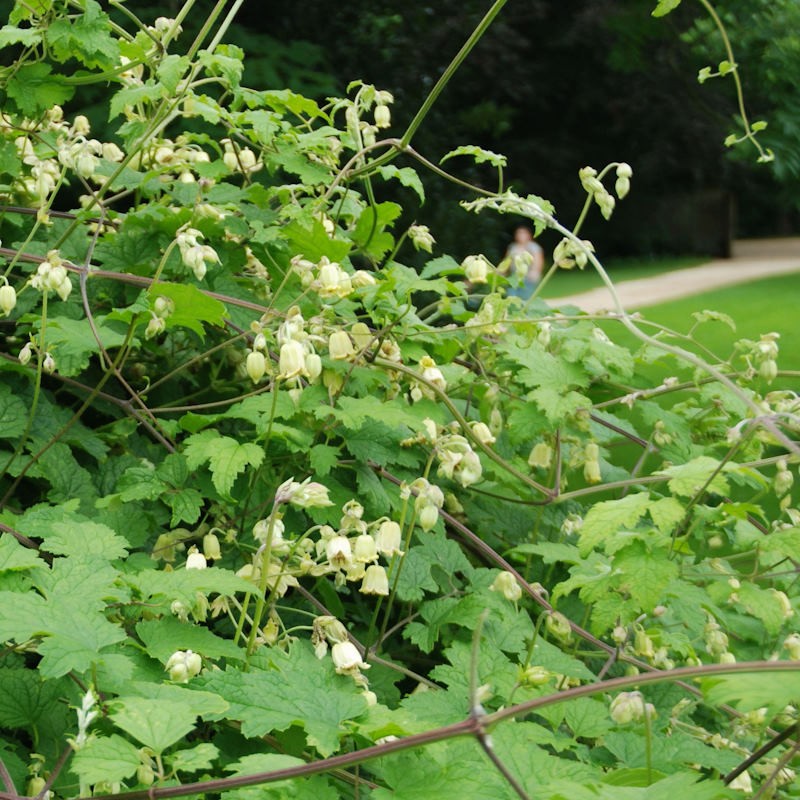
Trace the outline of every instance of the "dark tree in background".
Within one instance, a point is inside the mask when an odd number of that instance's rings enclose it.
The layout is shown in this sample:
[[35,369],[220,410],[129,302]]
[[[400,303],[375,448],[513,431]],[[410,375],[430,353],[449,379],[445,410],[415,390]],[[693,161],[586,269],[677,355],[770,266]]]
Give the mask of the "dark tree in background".
[[[756,165],[754,150],[746,145],[728,152],[722,142],[735,129],[736,100],[731,79],[717,79],[700,86],[695,78],[700,67],[717,64],[725,55],[721,39],[698,3],[685,0],[677,11],[660,20],[650,17],[652,3],[644,0],[511,0],[439,99],[414,140],[414,147],[434,162],[458,144],[476,144],[508,156],[507,183],[519,192],[540,194],[554,202],[559,216],[570,225],[584,200],[576,172],[582,167],[626,159],[634,168],[632,191],[607,225],[593,215],[584,231],[606,255],[646,255],[662,253],[726,254],[732,235],[770,235],[800,231],[800,105],[795,101],[800,78],[800,4],[795,0],[720,0],[720,11],[730,27],[752,118],[771,121],[763,140],[779,156],[773,165]],[[434,0],[402,3],[397,0],[271,0],[267,3],[245,2],[228,38],[247,52],[247,82],[258,89],[285,86],[318,98],[342,94],[348,82],[357,78],[394,92],[393,130],[399,133],[490,5],[490,0]],[[457,208],[465,190],[443,182],[429,181],[428,200],[412,219],[429,224],[445,249],[460,255],[482,251],[492,258],[500,256],[515,221],[490,216],[475,217]],[[494,171],[456,158],[446,166],[461,178],[492,189],[497,187]],[[173,3],[137,1],[137,10],[144,18],[173,13]],[[199,0],[185,27],[199,28],[213,2]],[[73,101],[92,113],[90,92]]]
[[[705,22],[698,4],[686,3],[674,14],[657,21],[642,0],[511,1],[448,87],[414,143],[432,161],[459,143],[475,143],[509,156],[508,180],[519,192],[534,192],[552,199],[564,220],[572,219],[583,201],[576,173],[585,163],[598,167],[611,160],[628,159],[636,171],[630,200],[619,205],[612,225],[591,223],[586,232],[606,250],[618,254],[663,252],[725,252],[729,234],[768,235],[792,228],[791,197],[779,185],[772,167],[754,164],[754,154],[746,146],[735,161],[721,143],[734,128],[735,100],[732,81],[715,80],[700,87],[696,80],[698,68],[724,58],[721,40]],[[282,40],[302,38],[319,45],[339,86],[355,76],[395,92],[397,125],[408,121],[431,86],[488,7],[488,0],[454,0],[401,4],[393,0],[355,0],[342,5],[319,0],[274,0],[266,10],[246,9],[243,21]],[[789,66],[800,66],[800,53],[776,42],[776,30],[788,25],[796,3],[751,1],[723,3],[742,61],[748,104],[757,119],[771,112],[793,115],[787,83],[796,88]],[[452,209],[462,190],[442,187],[419,214],[454,251],[500,250],[507,226],[497,220],[479,221]],[[776,174],[791,185],[792,159],[798,159],[790,124]],[[495,176],[488,170],[450,161],[461,177],[494,188]],[[766,55],[771,44],[771,71]]]

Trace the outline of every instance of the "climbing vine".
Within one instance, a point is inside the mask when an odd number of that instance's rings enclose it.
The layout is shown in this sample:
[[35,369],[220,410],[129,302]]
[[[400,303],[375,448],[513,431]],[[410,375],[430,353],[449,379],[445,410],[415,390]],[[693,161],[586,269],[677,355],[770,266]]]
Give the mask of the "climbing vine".
[[[800,518],[793,496],[800,401],[780,367],[778,336],[734,340],[728,353],[711,352],[702,339],[706,326],[734,323],[711,310],[696,314],[688,334],[666,329],[617,306],[605,315],[551,307],[538,295],[557,269],[595,269],[614,289],[581,226],[590,212],[608,218],[636,187],[634,167],[623,161],[576,169],[575,190],[587,198],[576,224],[562,222],[546,199],[504,189],[502,155],[462,145],[436,163],[413,147],[413,137],[448,81],[505,3],[496,1],[403,132],[392,131],[392,95],[358,80],[324,104],[285,90],[243,86],[243,52],[223,40],[241,2],[218,1],[193,42],[181,34],[193,0],[171,18],[140,21],[131,3],[16,1],[0,40],[15,56],[0,72],[4,106],[0,122],[0,372],[0,798],[162,798],[225,793],[225,798],[559,798],[796,796],[797,707],[800,685],[796,571]],[[467,213],[508,213],[556,234],[550,271],[527,302],[508,293],[529,271],[523,258],[494,263],[472,242],[456,257],[438,251],[435,230],[399,224],[404,207],[382,197],[393,183],[409,210],[424,202],[427,179],[461,183]],[[87,116],[63,110],[87,84],[108,87],[103,108],[116,128],[100,142]],[[462,157],[498,172],[497,192],[464,184],[455,170]],[[755,142],[759,127],[743,114],[744,140]],[[679,5],[660,0],[657,14]]]

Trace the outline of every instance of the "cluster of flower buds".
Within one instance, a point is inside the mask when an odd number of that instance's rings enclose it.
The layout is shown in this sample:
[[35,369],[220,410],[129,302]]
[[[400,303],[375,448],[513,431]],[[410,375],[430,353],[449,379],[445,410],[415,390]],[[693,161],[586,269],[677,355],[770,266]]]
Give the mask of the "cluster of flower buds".
[[326,615],[314,618],[311,640],[318,658],[324,658],[330,645],[333,664],[337,673],[351,676],[359,686],[366,688],[368,682],[361,672],[370,666],[364,662],[358,649],[350,640],[345,626],[335,617]]
[[413,492],[415,496],[415,509],[417,521],[423,531],[429,531],[435,526],[439,516],[439,511],[444,505],[444,494],[440,488],[432,484],[426,478],[418,478],[409,485],[404,485],[401,489],[401,497],[408,498]]
[[200,655],[190,650],[182,651],[180,650],[173,653],[168,660],[165,666],[165,670],[169,673],[170,680],[177,683],[188,683],[191,678],[199,674],[202,668],[202,659]]
[[317,482],[313,482],[309,479],[299,482],[289,478],[277,489],[275,500],[275,505],[286,503],[301,508],[317,508],[333,505],[329,498],[327,487]]
[[727,635],[713,618],[709,617],[704,628],[704,636],[706,648],[710,655],[720,658],[729,652],[729,640]]
[[[272,514],[267,518],[256,523],[253,529],[253,536],[261,545],[252,562],[238,571],[239,576],[257,583],[268,559],[266,584],[277,596],[282,596],[290,587],[298,585],[297,577],[307,574],[317,576],[332,575],[337,586],[360,581],[359,591],[364,594],[385,596],[389,594],[389,582],[386,568],[379,563],[381,558],[389,560],[401,554],[401,527],[394,521],[384,518],[371,522],[364,521],[364,508],[353,499],[342,507],[342,516],[337,529],[327,525],[314,527],[296,540],[286,540],[285,526],[278,508],[286,502],[303,508],[331,505],[326,488],[317,483],[288,481],[278,489]],[[312,541],[311,533],[319,532],[319,539]]]
[[600,179],[596,170],[590,166],[586,166],[579,171],[579,178],[584,189],[594,200],[600,209],[602,215],[606,220],[610,219],[615,207],[615,198],[608,192]]
[[334,300],[346,297],[352,293],[354,287],[351,276],[336,262],[330,262],[324,255],[317,265],[316,279],[311,283],[311,288],[316,291],[319,297],[325,300]]
[[555,265],[560,268],[569,270],[576,266],[580,269],[584,269],[588,261],[588,253],[594,253],[594,245],[588,240],[582,240],[578,242],[568,238],[563,238],[556,247],[553,254],[553,260]]
[[44,208],[48,203],[48,199],[60,183],[63,170],[70,170],[85,180],[91,180],[100,186],[106,179],[97,171],[102,159],[112,162],[120,162],[125,157],[118,146],[112,143],[104,143],[89,137],[90,127],[88,119],[83,115],[76,116],[71,126],[64,118],[63,111],[60,106],[55,105],[45,115],[43,120],[34,121],[26,119],[0,121],[0,129],[10,134],[22,131],[45,131],[55,136],[33,138],[28,132],[15,136],[14,143],[18,156],[27,170],[23,170],[17,175],[11,194],[21,202],[40,209],[39,221],[45,224],[49,223],[49,218]]
[[506,332],[507,328],[505,324],[508,317],[508,302],[495,293],[484,296],[479,309],[469,317],[465,324],[465,330],[471,341],[488,336],[499,336]]
[[514,603],[518,602],[522,596],[522,590],[517,579],[511,572],[505,571],[500,571],[490,586],[490,590],[501,594],[508,600]]
[[152,306],[151,317],[145,331],[145,338],[150,339],[159,335],[166,329],[166,321],[174,311],[174,303],[171,298],[163,296],[157,296],[153,301]]
[[590,442],[585,445],[584,452],[584,478],[588,484],[595,484],[601,482],[600,462],[599,464],[600,453],[598,445],[594,442]]
[[572,638],[572,628],[568,619],[561,612],[555,611],[546,612],[545,621],[545,627],[548,633],[558,640],[564,643],[569,642]]
[[487,283],[489,276],[492,272],[492,268],[487,259],[482,255],[470,255],[465,258],[461,265],[465,276],[468,282],[474,285]]
[[211,246],[199,243],[204,237],[201,232],[193,228],[186,228],[177,234],[176,239],[183,263],[187,268],[191,269],[198,281],[202,281],[207,272],[207,264],[221,263],[218,254]]
[[627,196],[630,190],[630,181],[633,171],[629,164],[622,162],[617,165],[616,172],[615,192],[620,200]]
[[[482,467],[480,459],[465,436],[458,433],[444,433],[436,436],[433,441],[436,455],[439,460],[438,474],[449,479],[457,481],[463,488],[477,483],[482,478]],[[482,435],[494,441],[494,437],[488,427],[483,423],[477,423],[483,427],[471,429],[474,435],[476,430]]]
[[435,240],[428,227],[424,225],[419,225],[415,224],[410,226],[408,230],[408,236],[412,244],[416,250],[431,253]]
[[653,705],[645,702],[643,695],[638,691],[622,692],[613,699],[610,706],[610,716],[615,723],[622,725],[641,721],[646,717],[650,719],[654,718],[656,713]]
[[[586,166],[579,171],[579,178],[584,189],[595,202],[606,220],[610,219],[615,207],[615,198],[605,187],[602,182],[602,178],[607,169],[599,177],[596,170],[590,166]],[[630,181],[633,171],[629,164],[623,162],[616,165],[616,174],[615,191],[617,196],[620,200],[627,196],[630,190]]]
[[441,370],[431,356],[424,356],[419,360],[420,376],[423,382],[414,381],[410,393],[411,398],[415,403],[424,397],[431,399],[435,399],[437,394],[436,389],[440,392],[446,391],[447,383]]
[[[182,183],[197,183],[198,166],[211,162],[208,153],[190,140],[187,136],[183,135],[174,140],[165,138],[153,140],[148,147],[134,155],[129,164],[135,169],[158,171],[161,182],[166,182],[178,179]],[[202,178],[206,185],[211,185],[210,179]]]
[[180,34],[183,30],[181,25],[177,23],[175,19],[161,16],[154,21],[153,25],[146,26],[146,30],[152,37],[160,42],[165,42],[170,35],[174,38]]
[[762,335],[758,341],[743,340],[737,343],[737,347],[745,351],[745,356],[753,365],[759,376],[770,383],[777,377],[778,368],[777,363],[779,352],[778,340],[781,335],[775,331]]
[[58,250],[52,250],[47,253],[46,259],[39,266],[29,282],[32,288],[43,292],[54,291],[64,302],[68,298],[72,290],[72,284],[67,270]]
[[263,168],[263,163],[259,161],[256,155],[250,147],[240,147],[229,139],[226,138],[221,141],[224,149],[223,158],[223,162],[228,169],[232,172],[237,172],[247,175],[254,174]]
[[[375,143],[378,130],[388,128],[391,123],[391,112],[389,107],[394,101],[393,95],[389,92],[384,90],[376,90],[374,86],[358,83],[359,89],[353,100],[344,101],[339,105],[345,107],[345,118],[348,131],[353,141],[353,145],[357,150],[365,146],[369,147]],[[361,118],[374,107],[373,115],[374,124]]]

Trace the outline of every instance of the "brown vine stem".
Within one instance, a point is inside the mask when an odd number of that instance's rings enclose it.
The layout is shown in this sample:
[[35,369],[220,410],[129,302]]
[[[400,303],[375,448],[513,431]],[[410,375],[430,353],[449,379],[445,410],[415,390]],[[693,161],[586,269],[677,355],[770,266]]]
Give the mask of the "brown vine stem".
[[470,664],[469,686],[470,702],[470,717],[476,719],[477,727],[475,736],[481,748],[498,771],[514,790],[521,800],[530,800],[523,787],[497,754],[494,748],[491,736],[486,730],[481,721],[486,714],[480,702],[479,674],[480,644],[484,625],[490,611],[486,609],[481,613],[473,634]]
[[384,358],[376,357],[372,362],[386,370],[402,372],[425,386],[431,391],[436,394],[439,399],[448,409],[461,428],[464,435],[489,458],[520,481],[540,494],[544,495],[548,502],[554,498],[553,491],[518,470],[505,460],[492,448],[476,437],[472,429],[447,394],[432,383],[421,376],[419,372],[410,367]]
[[[89,268],[88,273],[89,277],[115,280],[130,285],[148,288],[154,283],[153,278],[114,271]],[[223,303],[255,311],[259,313],[265,313],[268,309],[263,305],[197,287],[199,291],[211,298],[216,299]],[[44,257],[27,253],[21,253],[11,248],[0,247],[0,255],[13,257],[17,255],[20,260],[36,263],[42,263],[45,259]],[[84,268],[64,260],[63,266],[69,271],[79,274]]]
[[0,779],[8,794],[16,800],[18,796],[16,788],[12,778],[2,758],[0,758]]
[[[572,688],[528,701],[478,717],[469,717],[463,721],[325,759],[278,770],[191,783],[175,786],[156,787],[119,793],[76,798],[76,800],[165,800],[169,798],[228,791],[232,789],[259,785],[324,773],[336,769],[366,762],[395,753],[458,737],[478,735],[482,726],[488,727],[554,704],[643,685],[719,675],[761,672],[797,672],[797,663],[758,661],[733,664],[716,664],[680,668],[666,672],[660,671],[644,675],[626,676]],[[16,794],[0,791],[0,800],[20,800]]]
[[[400,673],[432,689],[441,689],[442,687],[424,676],[410,670],[389,660],[376,655],[370,652],[368,661],[380,664],[390,669]],[[300,594],[313,606],[321,613],[328,616],[335,616],[327,607],[302,586],[298,586],[294,589]],[[363,657],[367,656],[367,650],[363,644],[351,634],[348,634],[350,641],[358,647]]]
[[32,800],[42,800],[49,795],[51,788],[66,764],[69,757],[74,750],[70,744],[63,751],[41,790],[35,796]]
[[[142,413],[149,417],[154,428],[159,428],[159,422],[140,396],[124,377],[121,371],[122,364],[117,360],[112,359],[101,339],[89,301],[87,287],[88,266],[84,266],[79,274],[79,284],[83,308],[93,336],[98,346],[101,357],[101,361],[106,360],[105,368],[113,373],[119,383],[129,395],[130,400],[135,402],[139,407]],[[168,437],[159,431],[165,442],[169,442]],[[170,444],[174,449],[174,445]]]
[[736,767],[723,777],[723,782],[728,785],[737,777],[775,748],[798,732],[800,725],[794,723],[773,737],[762,746],[756,750]]
[[[38,549],[38,545],[33,540],[16,530],[3,523],[0,523],[0,532],[6,533],[12,536],[21,544],[30,549]],[[0,777],[2,777],[1,772]]]
[[[451,528],[461,535],[472,549],[494,565],[510,573],[514,576],[523,592],[549,613],[555,610],[543,595],[535,591],[520,573],[505,559],[460,521],[441,508],[439,514]],[[573,633],[595,647],[618,660],[631,664],[650,673],[662,674],[661,670],[646,662],[629,655],[620,653],[617,648],[602,641],[578,624],[568,619],[569,626]],[[402,481],[379,465],[370,462],[370,467],[383,477],[399,486]],[[695,696],[700,696],[699,689],[679,680],[678,685]],[[732,717],[742,717],[741,713],[727,705],[723,704],[718,707]]]
[[759,800],[759,798],[766,797],[772,798],[775,795],[770,790],[780,774],[796,755],[800,747],[800,743],[795,743],[777,762],[767,778],[752,796],[752,800]]

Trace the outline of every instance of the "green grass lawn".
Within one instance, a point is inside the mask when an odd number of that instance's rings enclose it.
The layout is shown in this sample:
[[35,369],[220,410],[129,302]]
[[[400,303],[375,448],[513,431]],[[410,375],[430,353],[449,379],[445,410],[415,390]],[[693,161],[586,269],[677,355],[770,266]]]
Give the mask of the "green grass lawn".
[[[697,266],[709,262],[709,258],[687,256],[655,259],[628,258],[624,259],[611,259],[604,265],[612,279],[617,282],[642,278],[652,277],[665,272]],[[558,270],[544,287],[541,296],[546,299],[566,296],[602,287],[603,283],[597,273],[590,266],[583,270]]]
[[[681,333],[687,333],[694,323],[693,313],[707,309],[723,312],[732,317],[737,325],[735,332],[722,322],[706,322],[695,330],[695,338],[703,345],[722,358],[728,358],[733,350],[733,343],[740,338],[758,339],[761,334],[773,331],[780,333],[780,356],[778,361],[779,369],[800,371],[800,326],[798,322],[798,302],[800,298],[800,273],[764,279],[728,287],[643,309],[642,314],[645,318],[661,324]],[[633,347],[636,339],[617,324],[610,324],[605,329],[615,340]],[[793,388],[798,388],[798,381],[791,381]]]

